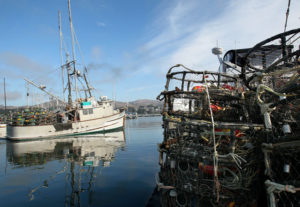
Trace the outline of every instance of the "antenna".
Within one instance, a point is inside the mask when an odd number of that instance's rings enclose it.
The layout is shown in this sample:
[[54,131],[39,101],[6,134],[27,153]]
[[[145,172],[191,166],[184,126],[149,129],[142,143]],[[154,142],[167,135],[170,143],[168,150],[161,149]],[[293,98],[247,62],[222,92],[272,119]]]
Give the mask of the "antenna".
[[290,2],[292,0],[288,0],[288,7],[286,13],[286,19],[284,28],[284,32],[286,32],[286,30],[288,19],[289,14]]
[[64,82],[64,71],[63,62],[62,47],[62,37],[61,22],[61,12],[59,9],[59,26],[60,42],[60,49],[61,59],[61,63],[62,79],[62,83],[63,95],[63,99],[65,102],[65,97]]

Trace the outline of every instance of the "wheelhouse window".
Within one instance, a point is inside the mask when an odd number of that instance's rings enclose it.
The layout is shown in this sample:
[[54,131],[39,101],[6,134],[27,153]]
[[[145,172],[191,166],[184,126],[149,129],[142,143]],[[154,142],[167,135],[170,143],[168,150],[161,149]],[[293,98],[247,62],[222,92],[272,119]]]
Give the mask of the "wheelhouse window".
[[83,109],[83,115],[88,115],[88,110],[87,109]]
[[93,109],[91,108],[89,109],[83,109],[83,115],[86,115],[93,114]]

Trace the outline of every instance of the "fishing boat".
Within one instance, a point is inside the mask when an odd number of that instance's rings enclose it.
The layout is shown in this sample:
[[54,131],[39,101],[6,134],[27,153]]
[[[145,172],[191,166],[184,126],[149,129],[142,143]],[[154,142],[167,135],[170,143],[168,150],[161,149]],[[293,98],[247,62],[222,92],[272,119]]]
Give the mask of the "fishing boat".
[[[64,63],[62,56],[62,37],[61,26],[59,25],[60,30],[61,50],[61,63],[63,87],[63,93],[65,98],[64,90],[68,92],[68,102],[62,99],[46,90],[45,85],[39,85],[27,79],[25,79],[28,83],[36,87],[44,92],[58,102],[63,105],[63,109],[55,112],[37,113],[31,113],[25,117],[21,114],[18,115],[12,123],[7,126],[7,138],[13,140],[28,140],[52,137],[74,135],[78,135],[107,132],[122,129],[124,126],[125,111],[114,109],[112,101],[103,96],[98,100],[93,95],[94,88],[91,87],[88,80],[88,71],[85,66],[82,73],[75,58],[74,33],[71,16],[70,0],[68,0],[70,25],[72,42],[73,60],[69,62],[69,56],[66,52],[66,64],[62,64]],[[65,89],[64,84],[64,73],[67,74],[66,80],[67,86]],[[76,97],[73,101],[72,93],[74,93]],[[81,83],[81,88],[79,88],[77,83]]]

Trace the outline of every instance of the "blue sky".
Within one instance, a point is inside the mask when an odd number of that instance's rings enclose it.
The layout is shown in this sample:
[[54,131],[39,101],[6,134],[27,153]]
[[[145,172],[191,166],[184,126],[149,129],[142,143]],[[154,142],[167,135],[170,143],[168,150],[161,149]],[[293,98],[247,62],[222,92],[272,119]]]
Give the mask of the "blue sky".
[[[165,74],[170,66],[180,63],[197,70],[217,70],[218,66],[217,58],[211,54],[211,49],[217,44],[225,50],[250,47],[262,40],[283,31],[288,0],[226,0],[130,0],[126,1],[118,0],[71,0],[72,16],[73,23],[83,56],[81,58],[76,47],[76,59],[85,64],[89,69],[89,79],[96,90],[95,96],[105,95],[111,98],[115,96],[117,100],[126,101],[132,101],[138,99],[154,99],[163,89],[165,81]],[[70,31],[68,20],[67,0],[0,0],[0,25],[1,29],[0,60],[0,104],[3,104],[3,76],[7,79],[8,105],[26,105],[26,85],[22,77],[26,77],[40,84],[46,85],[48,90],[61,96],[60,57],[58,23],[58,10],[62,11],[62,29],[68,52],[72,53]],[[287,30],[300,27],[300,2],[292,0]],[[30,87],[30,93],[35,94],[39,91]],[[47,99],[43,97],[38,100],[31,99],[32,103]]]

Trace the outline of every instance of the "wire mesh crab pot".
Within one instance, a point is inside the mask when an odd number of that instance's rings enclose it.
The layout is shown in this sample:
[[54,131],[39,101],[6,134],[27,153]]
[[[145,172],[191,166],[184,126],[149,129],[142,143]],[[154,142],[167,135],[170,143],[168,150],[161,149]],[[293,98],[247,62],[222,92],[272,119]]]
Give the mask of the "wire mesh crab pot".
[[[256,201],[258,190],[254,191],[258,182],[260,173],[258,167],[263,164],[258,157],[262,155],[259,149],[261,141],[256,138],[264,128],[263,121],[260,117],[250,117],[254,110],[256,113],[259,109],[252,92],[244,88],[238,77],[219,73],[204,71],[194,71],[186,68],[182,71],[171,72],[181,64],[171,68],[168,73],[165,89],[157,98],[164,101],[163,115],[164,141],[159,145],[161,170],[159,176],[159,186],[165,190],[161,191],[161,197],[167,197],[167,204],[162,202],[166,206],[192,206],[199,202],[220,206],[252,206]],[[178,202],[183,198],[190,198],[185,202]],[[178,193],[186,195],[178,198]]]
[[[163,114],[167,117],[172,116],[196,119],[201,120],[211,120],[210,107],[212,110],[215,121],[232,122],[239,122],[262,123],[260,117],[255,116],[255,112],[259,111],[259,106],[256,104],[255,93],[246,89],[243,85],[238,77],[234,75],[228,75],[214,72],[185,70],[172,72],[173,69],[182,65],[176,65],[170,69],[167,75],[167,80],[165,90],[156,98],[160,100],[164,100]],[[209,98],[207,92],[209,92]],[[210,105],[208,102],[209,99]]]
[[299,70],[300,56],[300,27],[283,33],[277,34],[258,43],[251,48],[243,49],[236,49],[227,51],[224,55],[222,68],[223,72],[237,75],[242,79],[243,85],[251,90],[255,91],[260,83],[266,85],[277,91],[277,88],[285,84],[286,80],[290,78],[286,73]]
[[[230,50],[224,55],[220,68],[221,73],[191,70],[182,65],[175,65],[168,70],[165,88],[157,98],[164,101],[163,116],[164,140],[159,146],[161,170],[158,177],[158,187],[162,188],[161,195],[163,206],[224,206],[267,206],[266,201],[270,207],[289,206],[300,206],[299,199],[299,159],[300,109],[300,27],[271,37],[247,49]],[[262,192],[266,192],[266,198],[261,199]]]
[[264,153],[265,167],[265,173],[267,177],[265,183],[267,191],[268,202],[269,206],[273,207],[280,206],[300,206],[299,195],[300,197],[300,153],[299,149],[300,147],[300,143],[299,139],[297,140],[289,141],[272,144],[263,143],[262,148]]
[[[259,125],[253,125],[246,127],[242,125],[235,124],[231,125],[220,125],[216,124],[217,130],[215,137],[216,138],[218,157],[218,168],[217,172],[218,182],[218,195],[216,195],[215,190],[213,154],[214,154],[211,130],[211,126],[207,123],[201,126],[194,123],[187,122],[184,124],[180,123],[177,132],[175,130],[169,135],[159,147],[160,153],[160,162],[161,166],[160,179],[165,185],[176,186],[176,190],[194,195],[199,201],[205,201],[210,200],[213,204],[219,196],[218,206],[222,206],[221,203],[225,206],[232,202],[238,205],[246,202],[248,207],[258,195],[257,186],[259,179],[262,157],[259,149],[260,143],[257,138],[259,135],[263,126]],[[185,129],[184,133],[180,130]]]

